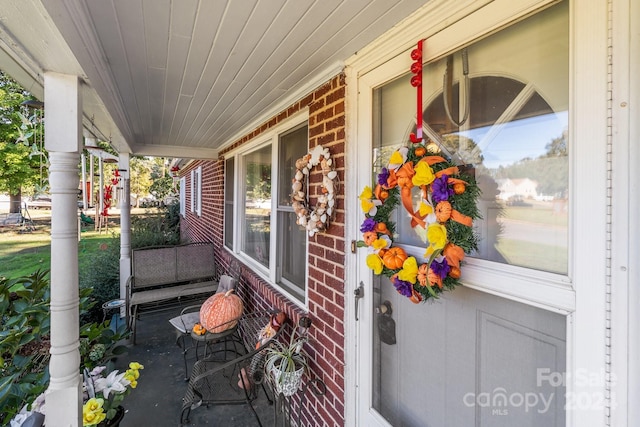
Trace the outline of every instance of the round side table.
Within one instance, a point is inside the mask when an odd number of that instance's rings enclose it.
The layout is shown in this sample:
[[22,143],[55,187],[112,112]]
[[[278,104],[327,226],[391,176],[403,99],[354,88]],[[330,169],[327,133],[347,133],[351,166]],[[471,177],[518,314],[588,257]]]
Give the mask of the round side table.
[[103,323],[106,319],[107,315],[110,311],[116,310],[120,311],[120,308],[124,307],[126,303],[126,301],[122,299],[113,299],[115,300],[108,301],[102,304],[103,315],[103,319],[102,321]]

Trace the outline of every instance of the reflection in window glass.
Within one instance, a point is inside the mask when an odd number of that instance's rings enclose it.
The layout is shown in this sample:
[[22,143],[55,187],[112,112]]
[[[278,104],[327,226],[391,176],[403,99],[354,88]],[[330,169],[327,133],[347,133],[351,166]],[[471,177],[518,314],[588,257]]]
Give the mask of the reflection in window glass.
[[271,147],[270,145],[244,156],[245,202],[244,210],[245,216],[243,243],[243,250],[246,254],[265,266],[269,267],[271,196]]
[[[476,222],[475,226],[480,236],[480,245],[475,257],[488,260],[558,273],[567,273],[568,125],[568,65],[569,59],[567,1],[467,47],[469,77],[467,85],[462,74],[464,64],[461,50],[426,66],[422,90],[427,100],[423,114],[424,132],[429,138],[429,148],[440,151],[457,163],[471,166],[482,193],[479,207],[484,218]],[[409,133],[416,129],[413,121],[415,92],[406,75],[376,90],[374,100],[377,113],[374,118],[375,156],[377,168],[385,166],[391,153],[399,146],[407,143]],[[397,223],[397,241],[409,245],[424,247],[423,234],[411,228],[409,222],[401,219]],[[449,112],[445,111],[445,84]],[[463,120],[468,110],[468,120]]]
[[278,182],[282,183],[278,190],[278,256],[280,272],[278,280],[280,284],[294,294],[302,298],[304,297],[306,270],[306,232],[296,224],[297,217],[291,206],[291,189],[290,182],[296,171],[295,162],[308,151],[308,129],[306,125],[280,136],[278,168]]

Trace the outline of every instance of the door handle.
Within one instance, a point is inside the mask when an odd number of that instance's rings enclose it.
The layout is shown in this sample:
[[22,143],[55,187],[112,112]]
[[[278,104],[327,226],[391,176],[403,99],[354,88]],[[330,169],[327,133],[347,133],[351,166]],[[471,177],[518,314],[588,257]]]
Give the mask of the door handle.
[[361,281],[358,287],[354,290],[355,304],[355,320],[358,321],[359,319],[358,312],[359,300],[364,297],[364,285],[362,281]]

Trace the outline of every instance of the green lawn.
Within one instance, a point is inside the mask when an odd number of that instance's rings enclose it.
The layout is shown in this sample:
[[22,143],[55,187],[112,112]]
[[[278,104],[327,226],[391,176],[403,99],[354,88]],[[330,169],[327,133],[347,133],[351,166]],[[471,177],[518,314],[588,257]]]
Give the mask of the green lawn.
[[[51,260],[51,244],[50,227],[46,224],[38,224],[35,232],[19,233],[17,229],[0,229],[0,275],[11,279],[27,275],[39,269],[49,269]],[[105,245],[113,243],[112,232],[119,233],[119,228],[109,226],[108,234],[104,232],[100,234],[91,228],[83,227],[78,252],[78,258],[81,270],[90,266],[95,255],[105,249]]]
[[506,206],[503,210],[504,217],[513,220],[519,220],[528,222],[561,226],[567,226],[567,213],[558,213],[554,211],[552,204],[548,203],[532,201],[526,201],[530,206]]

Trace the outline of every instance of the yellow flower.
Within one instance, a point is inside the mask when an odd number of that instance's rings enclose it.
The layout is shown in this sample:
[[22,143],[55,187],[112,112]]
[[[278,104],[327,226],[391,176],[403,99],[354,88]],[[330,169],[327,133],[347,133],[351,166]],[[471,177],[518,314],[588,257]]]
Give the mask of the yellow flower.
[[446,227],[438,223],[433,223],[428,226],[427,233],[427,239],[431,245],[434,250],[443,249],[447,242],[447,234]]
[[401,280],[412,283],[416,283],[418,272],[418,266],[415,257],[409,257],[404,261],[402,270],[398,274],[398,278]]
[[125,378],[127,379],[132,378],[136,381],[139,377],[139,371],[136,369],[128,369],[125,373]]
[[402,147],[396,151],[391,155],[388,166],[388,169],[392,170],[396,170],[406,162],[408,151],[408,147]]
[[370,186],[365,186],[359,198],[361,202],[361,207],[364,213],[368,214],[373,217],[377,212],[377,207],[383,203],[379,200],[374,198],[373,192]]
[[129,367],[130,369],[137,370],[144,369],[144,366],[141,364],[137,362],[130,362]]
[[435,177],[431,168],[426,162],[420,161],[414,168],[415,174],[412,179],[412,183],[416,186],[427,185],[434,181]]
[[104,400],[100,398],[91,398],[84,404],[83,409],[83,426],[91,426],[96,425],[103,421],[106,417],[103,408]]
[[425,217],[430,214],[434,212],[433,207],[423,201],[421,201],[419,205],[419,212],[420,216]]
[[366,263],[368,267],[374,271],[374,273],[378,275],[382,273],[383,267],[383,262],[379,255],[375,253],[371,254],[369,254],[366,259]]
[[386,249],[384,248],[390,247],[391,243],[390,238],[386,235],[382,235],[381,237],[375,240],[372,244],[373,249],[377,251],[381,249]]

